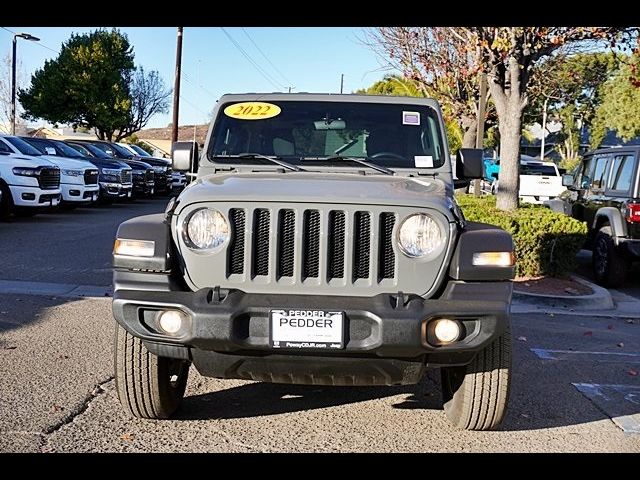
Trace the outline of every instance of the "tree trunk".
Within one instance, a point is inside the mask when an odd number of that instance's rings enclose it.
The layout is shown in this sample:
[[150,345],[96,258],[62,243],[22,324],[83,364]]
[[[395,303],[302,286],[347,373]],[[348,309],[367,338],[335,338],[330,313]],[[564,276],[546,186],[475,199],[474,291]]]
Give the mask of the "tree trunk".
[[463,131],[462,148],[476,148],[477,124],[476,119],[471,117],[462,117],[461,124]]
[[510,98],[506,103],[504,111],[505,115],[500,120],[499,128],[501,141],[500,146],[500,169],[497,196],[497,208],[504,211],[512,211],[518,208],[519,192],[520,141],[521,139],[521,118],[522,112],[521,103],[519,99]]

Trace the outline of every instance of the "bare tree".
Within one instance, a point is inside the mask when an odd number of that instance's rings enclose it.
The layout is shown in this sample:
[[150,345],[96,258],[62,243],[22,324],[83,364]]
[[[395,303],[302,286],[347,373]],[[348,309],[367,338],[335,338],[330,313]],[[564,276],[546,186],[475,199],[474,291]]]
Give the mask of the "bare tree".
[[131,89],[131,97],[132,103],[130,111],[130,118],[125,128],[119,131],[116,136],[115,141],[125,138],[143,129],[147,124],[151,117],[157,113],[167,113],[169,105],[169,100],[172,90],[166,88],[157,71],[145,72],[142,66],[137,68],[132,80]]
[[[8,134],[12,132],[10,123],[11,119],[11,74],[12,66],[11,57],[8,52],[2,59],[0,63],[0,132]],[[16,67],[17,73],[16,79],[18,85],[25,83],[25,75],[23,70],[21,61],[19,59]],[[22,120],[21,115],[23,111],[19,102],[16,103],[16,126],[27,124]]]

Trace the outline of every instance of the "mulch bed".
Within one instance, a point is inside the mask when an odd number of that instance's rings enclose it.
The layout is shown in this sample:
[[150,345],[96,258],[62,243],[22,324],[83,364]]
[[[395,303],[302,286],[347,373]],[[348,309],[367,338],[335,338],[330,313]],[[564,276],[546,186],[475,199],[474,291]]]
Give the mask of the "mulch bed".
[[572,296],[589,295],[594,293],[591,288],[576,281],[569,278],[539,277],[519,277],[514,280],[514,289],[519,292],[546,295]]

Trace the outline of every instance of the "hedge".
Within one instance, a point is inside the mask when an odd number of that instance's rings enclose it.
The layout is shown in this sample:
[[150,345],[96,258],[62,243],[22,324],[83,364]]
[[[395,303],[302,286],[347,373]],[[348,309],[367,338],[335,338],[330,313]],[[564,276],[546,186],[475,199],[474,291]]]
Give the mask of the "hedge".
[[516,275],[531,277],[546,275],[555,276],[564,276],[576,268],[576,255],[585,242],[587,231],[586,224],[563,214],[554,212],[543,206],[524,204],[514,212],[502,212],[495,207],[495,196],[474,197],[473,195],[457,195],[456,198],[464,214],[466,220],[496,225],[511,233],[514,240],[516,251]]

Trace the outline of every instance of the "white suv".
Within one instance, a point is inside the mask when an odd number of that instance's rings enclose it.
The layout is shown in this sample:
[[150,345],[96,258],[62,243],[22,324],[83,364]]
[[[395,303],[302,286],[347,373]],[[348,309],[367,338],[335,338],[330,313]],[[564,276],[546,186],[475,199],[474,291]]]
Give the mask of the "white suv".
[[68,206],[91,203],[97,200],[99,195],[98,174],[98,170],[94,165],[87,161],[83,160],[74,160],[53,155],[45,155],[19,137],[6,135],[0,137],[0,142],[9,147],[13,153],[23,155],[38,157],[45,159],[60,168],[60,185],[62,198],[62,202]]
[[0,191],[2,195],[0,199],[0,217],[6,219],[11,213],[27,216],[38,212],[38,207],[53,207],[59,204],[61,195],[60,184],[60,168],[43,158],[17,154],[4,142],[0,141]]

